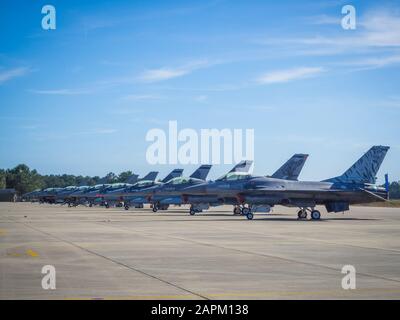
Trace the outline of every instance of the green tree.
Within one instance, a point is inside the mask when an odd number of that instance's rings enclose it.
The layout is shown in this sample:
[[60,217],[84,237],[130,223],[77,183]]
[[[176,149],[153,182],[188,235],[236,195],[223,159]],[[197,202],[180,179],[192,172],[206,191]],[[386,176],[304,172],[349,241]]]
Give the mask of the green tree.
[[115,173],[111,172],[109,173],[104,177],[105,183],[111,184],[114,183],[118,182],[118,177]]
[[391,182],[390,186],[389,187],[389,194],[391,199],[400,199],[400,181],[396,182]]
[[121,172],[118,176],[118,182],[123,183],[127,181],[129,177],[133,175],[132,171],[123,171],[125,172]]
[[44,187],[44,184],[42,176],[38,174],[36,170],[31,171],[27,165],[21,164],[10,170],[7,170],[6,179],[6,188],[14,188],[18,193],[22,194]]
[[6,188],[6,171],[2,169],[0,169],[0,189],[2,189]]

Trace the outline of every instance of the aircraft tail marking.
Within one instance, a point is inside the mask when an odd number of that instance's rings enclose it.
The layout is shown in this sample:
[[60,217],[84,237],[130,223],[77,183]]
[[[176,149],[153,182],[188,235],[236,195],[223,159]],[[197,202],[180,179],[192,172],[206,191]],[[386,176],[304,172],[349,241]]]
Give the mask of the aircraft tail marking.
[[156,178],[158,174],[158,172],[156,171],[152,171],[150,172],[144,177],[140,179],[140,181],[147,180],[154,181]]
[[210,165],[202,165],[189,177],[194,178],[204,180],[206,179],[210,170],[212,166]]
[[298,177],[308,157],[308,154],[294,154],[291,158],[278,169],[271,177],[273,178],[291,180],[298,180]]
[[176,177],[178,177],[182,176],[183,170],[184,169],[175,169],[171,171],[162,181],[164,183],[165,183],[172,179]]
[[376,175],[384,159],[389,148],[388,146],[373,146],[358,160],[345,172],[340,176],[329,179],[324,181],[334,182],[355,183],[364,183],[375,184],[376,180]]
[[137,182],[138,180],[138,175],[136,174],[132,174],[125,182],[129,184],[133,184]]
[[251,165],[252,167],[253,161],[251,160],[242,160],[232,168],[229,172],[246,172],[246,173],[250,171]]

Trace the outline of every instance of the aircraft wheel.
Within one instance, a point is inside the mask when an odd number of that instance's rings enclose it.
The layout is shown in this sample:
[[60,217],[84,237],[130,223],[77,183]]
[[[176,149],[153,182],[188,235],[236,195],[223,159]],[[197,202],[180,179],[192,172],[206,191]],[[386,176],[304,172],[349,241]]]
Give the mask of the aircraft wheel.
[[318,210],[314,210],[311,212],[311,216],[312,220],[319,220],[321,215],[319,211]]
[[240,208],[241,207],[235,206],[233,211],[234,215],[239,215],[241,212]]
[[94,205],[91,203],[90,202],[89,207],[92,207]]
[[241,211],[242,214],[247,216],[250,212],[251,213],[249,208],[245,207],[243,207]]
[[246,214],[246,216],[248,220],[252,220],[254,216],[253,213],[250,212]]
[[301,219],[305,219],[307,218],[307,214],[306,210],[300,210],[298,213],[298,218]]
[[129,206],[127,205],[125,205],[124,208],[125,210],[129,210]]
[[152,210],[155,214],[158,210],[157,206],[154,205],[152,209]]
[[192,209],[190,209],[190,215],[192,215],[192,216],[196,214],[196,210]]

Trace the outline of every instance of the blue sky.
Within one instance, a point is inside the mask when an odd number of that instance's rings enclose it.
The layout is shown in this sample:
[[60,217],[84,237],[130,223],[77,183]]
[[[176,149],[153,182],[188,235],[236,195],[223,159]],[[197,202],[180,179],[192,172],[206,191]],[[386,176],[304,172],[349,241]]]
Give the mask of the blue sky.
[[[145,153],[149,143],[145,141],[146,132],[152,128],[167,129],[168,120],[177,120],[179,129],[190,128],[255,128],[255,174],[270,174],[294,153],[299,152],[311,154],[301,175],[302,179],[323,179],[340,174],[373,144],[380,144],[392,146],[380,170],[380,182],[385,172],[389,172],[391,179],[399,180],[400,146],[400,3],[393,1],[229,1],[17,1],[0,2],[0,167],[9,168],[23,162],[43,173],[64,173],[96,175],[129,170],[142,174],[157,168],[164,175],[172,166],[151,166],[146,162]],[[346,4],[355,5],[358,24],[356,30],[344,30],[341,26],[341,8]],[[41,9],[47,3],[56,7],[57,30],[42,30],[41,25]],[[217,177],[232,166],[221,165],[213,168],[209,177]],[[196,166],[185,166],[187,174]]]

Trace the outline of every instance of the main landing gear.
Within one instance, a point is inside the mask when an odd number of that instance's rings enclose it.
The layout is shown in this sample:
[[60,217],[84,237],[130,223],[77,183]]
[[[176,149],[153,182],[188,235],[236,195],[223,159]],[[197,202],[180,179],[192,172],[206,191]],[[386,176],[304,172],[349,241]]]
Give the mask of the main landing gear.
[[243,206],[241,209],[241,214],[247,216],[245,217],[249,220],[252,220],[254,218],[254,214],[252,213],[251,208],[250,206],[246,207],[247,206]]
[[233,214],[236,215],[240,215],[242,213],[241,210],[240,206],[235,206],[233,210]]
[[321,216],[320,212],[319,211],[314,209],[315,208],[301,208],[298,212],[298,219],[307,219],[307,211],[310,211],[311,215],[311,219],[314,220],[319,220]]
[[197,213],[203,212],[202,211],[202,210],[195,207],[196,206],[191,205],[190,208],[189,212],[191,216],[192,214],[192,216],[195,215]]

